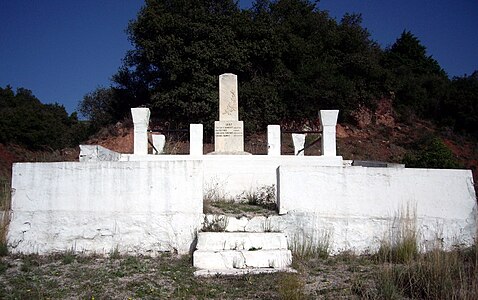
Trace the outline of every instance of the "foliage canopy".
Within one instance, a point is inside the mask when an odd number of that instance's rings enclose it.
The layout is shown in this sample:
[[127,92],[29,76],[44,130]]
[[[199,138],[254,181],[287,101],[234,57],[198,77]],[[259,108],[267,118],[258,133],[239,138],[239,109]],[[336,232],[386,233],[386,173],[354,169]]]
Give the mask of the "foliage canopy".
[[472,131],[477,119],[468,111],[476,111],[477,92],[472,78],[450,79],[435,59],[429,56],[418,38],[409,31],[404,31],[394,44],[384,50],[371,39],[368,31],[362,27],[360,14],[346,14],[339,22],[330,17],[327,11],[320,11],[318,1],[296,0],[256,0],[251,9],[241,10],[235,0],[186,1],[182,0],[147,0],[136,18],[128,27],[128,34],[134,48],[126,54],[123,65],[113,77],[113,83],[108,92],[100,89],[89,94],[80,104],[80,111],[92,119],[94,124],[111,123],[128,116],[130,107],[145,105],[151,107],[154,117],[178,126],[200,121],[209,130],[218,114],[218,76],[223,73],[236,73],[239,79],[239,102],[241,119],[245,121],[246,131],[264,130],[267,124],[280,123],[289,120],[316,119],[319,109],[341,109],[341,118],[345,118],[360,105],[373,108],[380,97],[392,98],[397,111],[405,119],[411,115],[432,118],[461,130]]
[[45,150],[52,149],[59,149],[78,145],[81,139],[85,138],[86,132],[86,127],[78,121],[77,114],[73,113],[69,116],[63,106],[56,104],[43,104],[33,95],[31,91],[23,88],[17,89],[16,93],[8,86],[5,88],[0,88],[0,143],[13,143],[21,145],[34,150],[41,149]]

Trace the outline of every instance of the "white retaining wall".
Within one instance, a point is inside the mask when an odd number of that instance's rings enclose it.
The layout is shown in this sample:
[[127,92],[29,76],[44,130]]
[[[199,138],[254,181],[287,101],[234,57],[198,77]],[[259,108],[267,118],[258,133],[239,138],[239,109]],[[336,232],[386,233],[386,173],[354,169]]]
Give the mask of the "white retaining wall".
[[477,220],[477,205],[471,170],[454,170],[353,167],[281,166],[278,171],[279,185],[278,205],[280,214],[287,214],[282,221],[290,233],[301,232],[308,236],[319,236],[325,232],[330,234],[336,251],[349,249],[363,251],[378,244],[390,230],[398,230],[399,224],[398,217],[405,217],[408,209],[409,216],[414,218],[422,245],[442,238],[446,247],[456,243],[471,244],[476,233]]
[[123,154],[120,158],[125,161],[145,161],[149,160],[160,161],[166,161],[200,159],[203,163],[204,173],[204,194],[213,192],[228,200],[232,200],[239,201],[245,192],[249,192],[265,186],[277,185],[277,168],[282,165],[305,166],[343,166],[343,160],[341,156],[330,157],[318,156],[280,156],[258,155],[206,155],[200,156],[178,155],[146,155],[142,156]]
[[121,252],[154,254],[159,251],[177,251],[181,253],[188,252],[202,218],[202,196],[203,174],[202,162],[197,160],[171,161],[127,162],[81,162],[41,163],[17,163],[13,165],[12,193],[12,215],[7,239],[12,252],[35,253],[44,253],[72,249],[80,251],[105,253],[117,248]]
[[12,252],[43,253],[73,249],[80,251],[108,252],[116,248],[122,252],[154,254],[159,251],[187,252],[193,244],[197,229],[201,226],[203,192],[214,189],[228,197],[235,198],[255,188],[278,183],[280,216],[257,217],[250,220],[230,218],[228,226],[240,231],[284,231],[291,241],[304,238],[308,241],[319,241],[329,237],[333,251],[352,250],[360,252],[375,249],[389,232],[397,229],[398,224],[395,218],[408,209],[416,214],[416,223],[421,241],[427,243],[442,237],[446,246],[456,243],[470,244],[476,232],[476,216],[477,210],[471,171],[390,168],[343,167],[341,158],[279,156],[189,156],[122,156],[130,161],[65,163],[20,163],[13,166],[12,220],[9,227],[8,240]]

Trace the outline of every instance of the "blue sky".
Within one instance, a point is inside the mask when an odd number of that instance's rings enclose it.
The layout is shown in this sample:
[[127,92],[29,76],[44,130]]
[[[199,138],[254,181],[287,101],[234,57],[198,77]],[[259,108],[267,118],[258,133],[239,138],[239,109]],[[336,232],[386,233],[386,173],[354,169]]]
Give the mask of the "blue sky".
[[[65,106],[68,112],[73,112],[84,95],[99,86],[109,86],[111,77],[121,65],[123,57],[127,50],[132,48],[125,32],[128,22],[134,18],[145,1],[137,0],[0,0],[0,88],[9,84],[14,88],[23,87],[31,90],[44,104],[57,102]],[[377,0],[321,0],[318,8],[330,11],[330,15],[339,21],[345,12],[362,13],[364,27],[368,28],[373,39],[385,47],[393,43],[405,28],[416,35],[427,48],[428,54],[433,56],[450,76],[462,76],[478,69],[478,0],[405,0],[399,1]],[[251,6],[251,0],[239,0],[241,7],[246,8]]]

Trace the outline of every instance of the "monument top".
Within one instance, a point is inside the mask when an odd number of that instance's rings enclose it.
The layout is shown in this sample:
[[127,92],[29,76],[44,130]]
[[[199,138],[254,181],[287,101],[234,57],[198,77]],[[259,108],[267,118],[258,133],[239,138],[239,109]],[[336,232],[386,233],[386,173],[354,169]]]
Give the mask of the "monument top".
[[238,121],[238,92],[237,75],[230,73],[226,73],[219,76],[219,121]]

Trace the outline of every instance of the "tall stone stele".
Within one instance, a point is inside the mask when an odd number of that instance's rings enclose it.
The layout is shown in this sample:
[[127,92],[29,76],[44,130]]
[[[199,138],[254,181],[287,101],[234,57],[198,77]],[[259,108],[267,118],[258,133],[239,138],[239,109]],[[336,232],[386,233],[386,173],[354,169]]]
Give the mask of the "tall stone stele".
[[238,90],[237,75],[229,73],[219,75],[219,121],[215,121],[215,150],[214,154],[246,154],[244,151],[244,138],[243,121],[238,121]]

